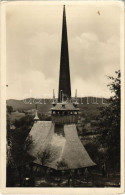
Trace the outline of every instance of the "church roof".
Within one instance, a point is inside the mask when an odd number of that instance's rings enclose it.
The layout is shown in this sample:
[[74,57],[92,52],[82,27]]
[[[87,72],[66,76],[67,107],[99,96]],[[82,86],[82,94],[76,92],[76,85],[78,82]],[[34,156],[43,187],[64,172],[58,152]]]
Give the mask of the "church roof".
[[82,144],[78,136],[76,126],[75,124],[65,125],[64,126],[64,136],[61,134],[56,134],[54,130],[55,130],[55,125],[50,121],[37,121],[33,126],[30,133],[29,132],[29,136],[32,141],[31,148],[30,146],[29,154],[34,157],[34,158],[33,162],[37,164],[49,167],[58,170],[74,169],[79,168],[91,166],[95,165],[95,164],[91,159],[86,150]]
[[72,111],[70,110],[74,111],[72,110],[76,111],[79,111],[79,108],[74,107],[74,105],[72,103],[68,102],[67,101],[63,107],[62,103],[57,103],[53,108],[52,106],[51,110],[63,110],[63,111],[67,110]]

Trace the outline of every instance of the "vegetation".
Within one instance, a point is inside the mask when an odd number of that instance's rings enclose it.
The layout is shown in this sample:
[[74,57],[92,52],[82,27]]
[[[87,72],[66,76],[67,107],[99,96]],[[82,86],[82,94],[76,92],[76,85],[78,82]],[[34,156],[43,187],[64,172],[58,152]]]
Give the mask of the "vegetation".
[[108,165],[108,166],[111,165],[110,168],[111,168],[119,170],[120,168],[120,89],[121,85],[120,76],[121,76],[120,71],[116,71],[116,77],[108,77],[112,82],[108,85],[111,91],[114,95],[109,99],[109,104],[107,107],[103,107],[101,110],[100,115],[100,120],[99,124],[101,136],[100,138],[100,142],[103,148],[105,148],[106,152],[106,159],[105,159]]
[[[108,86],[111,91],[114,94],[109,99],[107,104],[103,107],[99,107],[99,112],[96,116],[98,119],[94,125],[92,126],[97,130],[93,132],[96,133],[95,136],[90,136],[95,134],[91,132],[87,133],[87,130],[83,131],[83,142],[85,146],[86,149],[93,160],[97,165],[98,169],[102,169],[103,164],[105,164],[107,173],[115,172],[119,172],[120,170],[120,86],[121,88],[120,79],[120,71],[116,71],[116,77],[107,77],[109,78],[111,82]],[[86,142],[86,137],[89,137]]]
[[12,106],[8,106],[7,104],[7,113],[11,114],[13,110],[13,107]]
[[[94,169],[98,169],[96,174],[102,171],[102,165],[105,164],[106,166],[106,171],[110,173],[119,172],[120,170],[120,71],[116,71],[116,77],[108,77],[111,82],[108,86],[112,93],[112,97],[106,100],[106,104],[102,105],[100,100],[99,104],[87,104],[84,101],[82,105],[79,105],[81,109],[81,117],[83,118],[82,127],[80,133],[80,137],[87,151],[92,159],[97,165]],[[30,131],[34,122],[34,117],[33,113],[24,115],[26,116],[20,115],[22,117],[20,118],[15,117],[15,120],[12,120],[13,112],[13,106],[7,106],[7,141],[10,148],[11,155],[13,159],[14,164],[17,165],[21,164],[33,140],[29,139],[25,142],[26,138]],[[51,120],[51,116],[41,112],[43,111],[42,108],[38,115],[40,120]],[[46,160],[50,157],[50,153],[46,151],[42,154],[38,154],[41,158],[41,162],[44,164]],[[66,166],[64,162],[60,162],[58,166]],[[12,121],[15,128],[14,130],[10,129]],[[44,111],[52,105],[50,103],[46,108],[44,104]],[[86,124],[90,124],[90,132],[87,128]],[[23,114],[26,112],[22,109]],[[22,108],[24,106],[22,103]],[[93,133],[91,130],[92,127]],[[97,178],[98,181],[98,175]],[[99,185],[102,186],[102,184]]]

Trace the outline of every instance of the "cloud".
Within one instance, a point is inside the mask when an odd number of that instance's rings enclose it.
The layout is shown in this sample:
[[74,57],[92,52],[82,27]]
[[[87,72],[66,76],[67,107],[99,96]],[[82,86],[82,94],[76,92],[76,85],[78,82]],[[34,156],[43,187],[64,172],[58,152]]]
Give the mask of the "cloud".
[[70,58],[71,70],[73,77],[77,77],[78,74],[84,81],[92,80],[94,82],[98,83],[98,80],[102,77],[109,73],[112,73],[119,68],[119,64],[120,64],[119,60],[120,52],[120,48],[119,44],[120,42],[119,37],[115,36],[110,37],[106,42],[104,42],[100,41],[96,34],[95,34],[91,32],[82,33],[80,37],[77,36],[70,41]]
[[[13,80],[10,81],[8,89],[7,94],[8,97],[13,99],[13,97],[17,99],[21,99],[29,97],[37,97],[48,98],[52,97],[52,88],[57,89],[58,86],[56,85],[58,84],[55,80],[54,78],[50,78],[46,79],[44,74],[39,71],[35,70],[29,70],[28,75],[27,75],[26,71],[23,75],[21,74],[16,75],[18,74],[13,75]],[[17,91],[16,92],[16,93],[13,92]]]
[[107,84],[107,80],[106,76],[105,79],[103,77],[103,82],[101,83],[102,82],[98,82],[98,86],[95,82],[91,82],[91,80],[89,80],[86,82],[81,78],[80,77],[76,77],[73,81],[72,86],[73,90],[72,91],[72,96],[76,95],[75,94],[75,90],[73,89],[77,89],[78,93],[77,91],[79,97],[93,96],[96,97],[108,97],[108,96],[112,94],[108,92],[110,91],[109,90],[106,85]]
[[[6,38],[7,48],[7,84],[9,85],[8,92],[8,98],[14,98],[21,99],[23,95],[32,89],[33,95],[41,93],[44,94],[48,93],[47,90],[51,94],[53,87],[56,91],[56,96],[58,89],[60,59],[61,41],[62,25],[62,6],[36,6],[38,5],[31,6],[9,5],[7,7],[6,18],[7,40]],[[95,89],[101,94],[106,97],[110,95],[110,91],[106,87],[108,81],[106,75],[113,75],[115,70],[119,69],[120,65],[120,36],[119,32],[120,26],[120,11],[119,6],[103,6],[101,3],[96,6],[88,6],[87,4],[84,6],[66,6],[67,27],[68,33],[69,56],[71,77],[72,94],[76,87],[80,93],[85,95],[89,94],[94,95]],[[100,17],[98,14],[98,9],[100,12]]]

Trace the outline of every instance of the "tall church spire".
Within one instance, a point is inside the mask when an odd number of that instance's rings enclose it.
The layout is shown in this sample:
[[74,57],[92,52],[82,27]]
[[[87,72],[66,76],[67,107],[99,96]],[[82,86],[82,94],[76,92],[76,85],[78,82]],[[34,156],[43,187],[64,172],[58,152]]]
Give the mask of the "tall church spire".
[[65,99],[70,99],[71,95],[71,91],[70,76],[69,61],[68,44],[67,29],[66,20],[65,5],[63,8],[63,15],[62,32],[62,37],[61,48],[60,65],[60,69],[59,84],[58,101],[61,102],[62,100],[62,93],[65,101]]

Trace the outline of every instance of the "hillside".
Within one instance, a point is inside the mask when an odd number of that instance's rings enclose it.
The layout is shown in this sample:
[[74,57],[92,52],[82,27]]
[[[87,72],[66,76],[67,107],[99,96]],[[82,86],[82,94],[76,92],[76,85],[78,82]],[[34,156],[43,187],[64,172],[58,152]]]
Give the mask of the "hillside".
[[[7,104],[8,106],[12,106],[14,110],[24,111],[29,110],[35,109],[35,105],[34,100],[35,99],[31,98],[30,103],[25,103],[30,101],[29,100],[28,98],[26,102],[23,100],[19,100],[11,99],[7,100]],[[38,110],[42,112],[48,112],[52,105],[51,104],[49,100],[50,99],[48,99],[44,101],[44,100],[43,98],[40,102],[43,104],[38,104]],[[44,103],[45,101],[45,105]]]
[[[106,101],[107,101],[106,99],[104,100],[105,104],[102,103],[102,98],[97,98],[97,100],[93,97],[88,97],[90,98],[85,97],[83,98],[78,98],[79,105],[77,106],[81,109],[81,113],[82,111],[84,112],[88,112],[88,111],[93,113],[96,112],[97,112],[98,108],[106,105],[107,104]],[[12,106],[15,111],[17,110],[22,111],[31,110],[35,108],[35,103],[36,101],[32,98],[30,99],[26,99],[26,101],[22,100],[18,100],[12,99],[7,100],[7,104],[8,106]],[[40,101],[39,100],[40,104],[38,103],[38,108],[39,112],[44,113],[48,112],[51,109],[52,105],[51,106],[52,100],[48,99],[42,99]],[[97,103],[99,104],[95,104],[95,101],[99,102]]]

